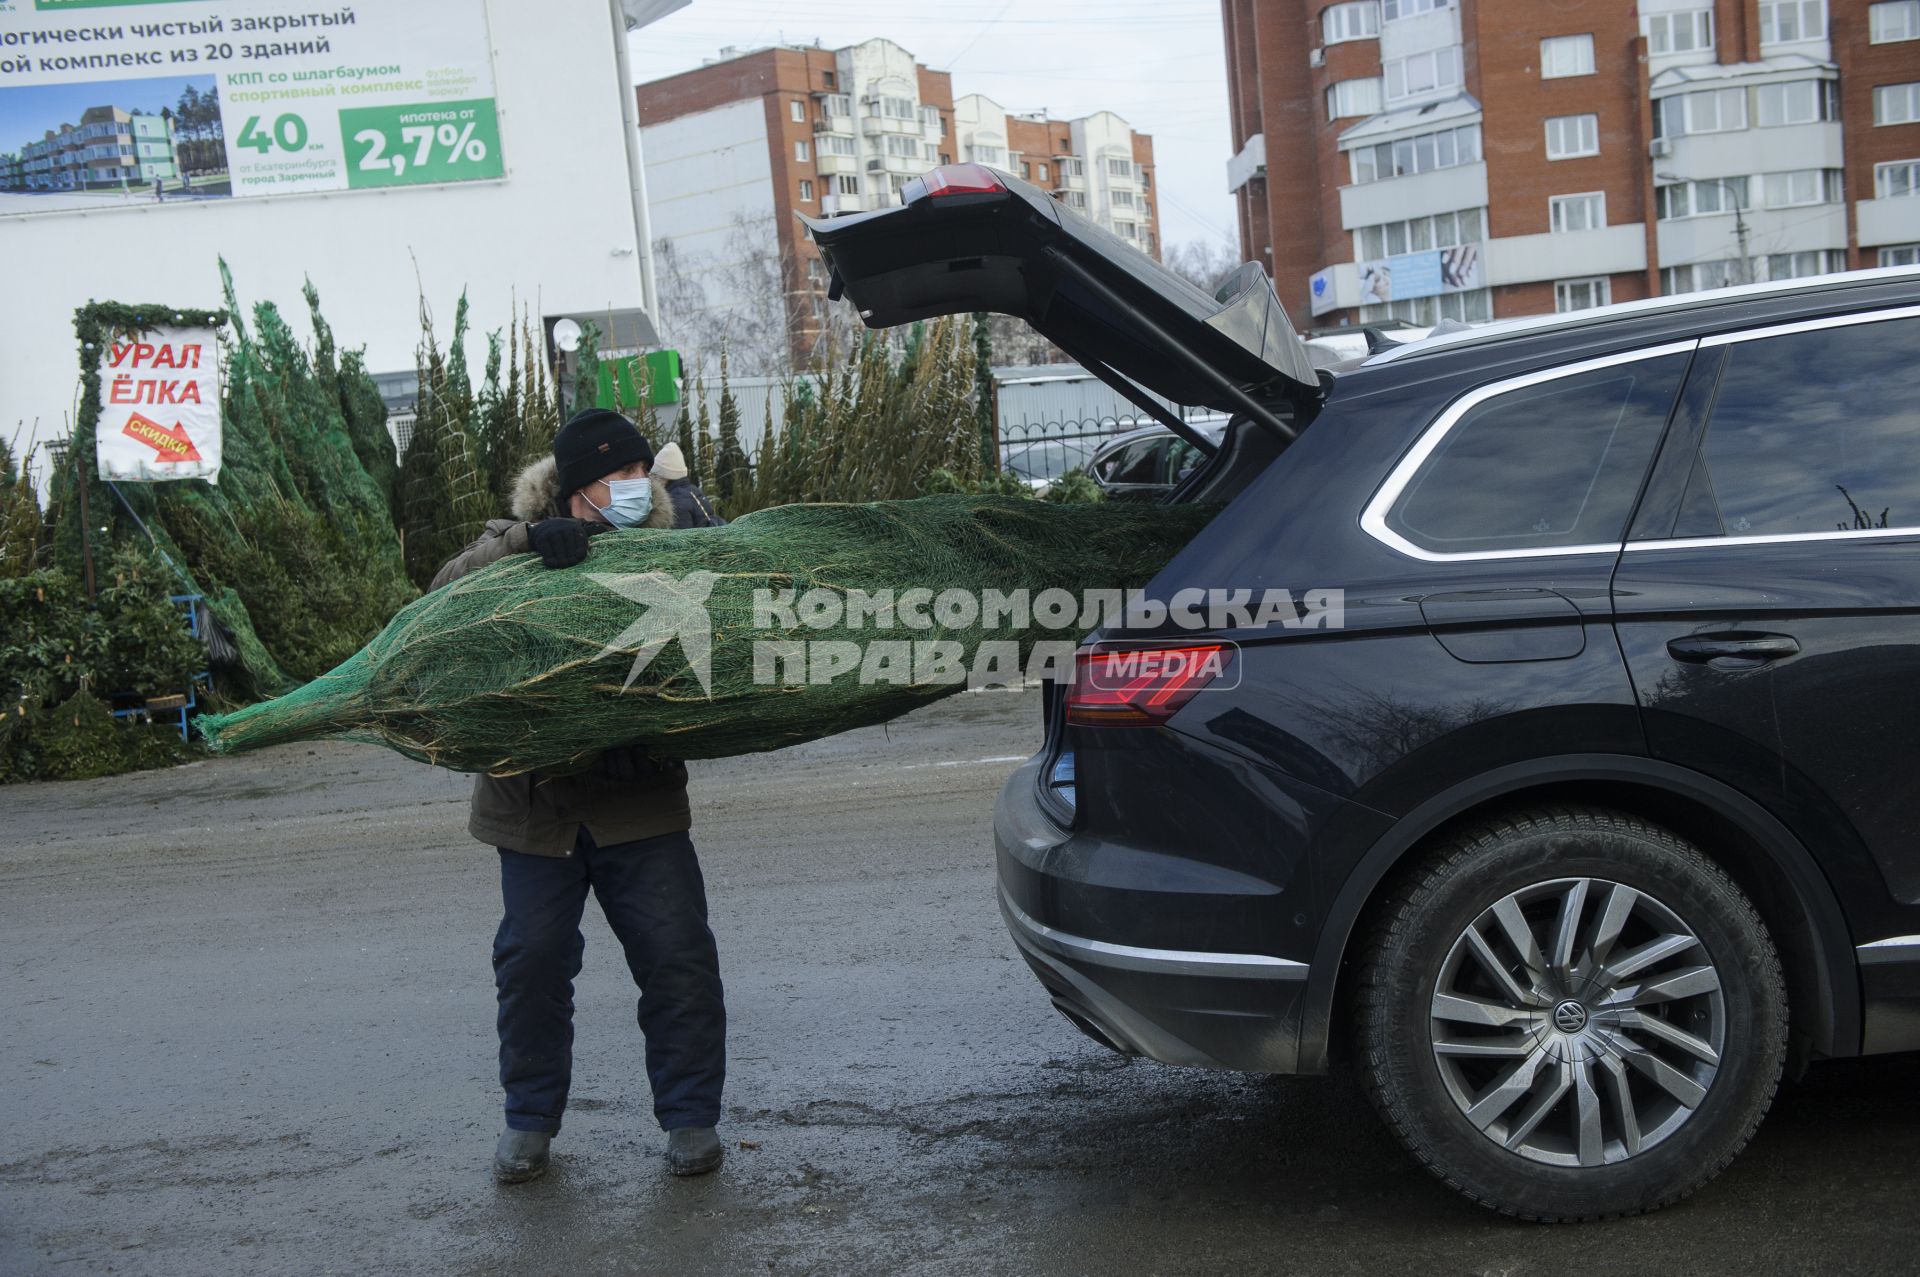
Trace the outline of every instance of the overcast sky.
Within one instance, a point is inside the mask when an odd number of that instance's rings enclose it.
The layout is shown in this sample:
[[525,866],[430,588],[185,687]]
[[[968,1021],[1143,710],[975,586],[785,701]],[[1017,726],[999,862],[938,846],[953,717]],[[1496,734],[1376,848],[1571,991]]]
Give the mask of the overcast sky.
[[989,0],[962,4],[944,0],[840,0],[812,7],[769,0],[694,0],[689,6],[634,34],[633,70],[637,81],[645,81],[699,66],[730,44],[742,52],[777,43],[842,47],[878,36],[893,39],[929,68],[952,72],[955,97],[982,92],[1014,114],[1043,110],[1057,118],[1074,118],[1102,109],[1116,111],[1138,131],[1153,134],[1163,240],[1169,246],[1193,240],[1216,240],[1237,246],[1233,202],[1225,187],[1225,164],[1231,153],[1220,10],[1217,0]]

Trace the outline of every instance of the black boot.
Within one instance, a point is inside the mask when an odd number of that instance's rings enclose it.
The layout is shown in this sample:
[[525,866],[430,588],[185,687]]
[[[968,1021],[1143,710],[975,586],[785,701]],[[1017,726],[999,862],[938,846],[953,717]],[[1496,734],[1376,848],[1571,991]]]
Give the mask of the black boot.
[[678,1176],[695,1176],[711,1172],[721,1164],[725,1152],[714,1127],[689,1127],[672,1130],[669,1134],[667,1161],[671,1173]]
[[537,1178],[547,1170],[549,1163],[549,1147],[552,1137],[550,1133],[523,1131],[508,1129],[501,1136],[497,1144],[493,1162],[493,1169],[496,1179],[503,1184],[521,1183]]

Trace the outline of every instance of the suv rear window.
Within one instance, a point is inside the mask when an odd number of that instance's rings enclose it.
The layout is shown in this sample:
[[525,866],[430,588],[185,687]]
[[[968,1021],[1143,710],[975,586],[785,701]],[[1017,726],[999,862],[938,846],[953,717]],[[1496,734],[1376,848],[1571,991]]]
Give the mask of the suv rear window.
[[1920,317],[1830,327],[1740,342],[1730,346],[1703,441],[1691,475],[1674,536],[1689,537],[1788,535],[1920,526],[1920,327]]
[[1687,368],[1691,354],[1682,352],[1610,365],[1521,386],[1483,400],[1458,417],[1407,483],[1386,516],[1387,527],[1414,544],[1437,554],[1539,550],[1620,542],[1645,472]]

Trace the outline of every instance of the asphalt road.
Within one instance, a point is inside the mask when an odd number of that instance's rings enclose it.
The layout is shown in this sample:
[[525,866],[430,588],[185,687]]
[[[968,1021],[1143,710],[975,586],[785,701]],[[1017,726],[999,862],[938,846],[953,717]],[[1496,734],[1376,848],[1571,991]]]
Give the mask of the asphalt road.
[[294,747],[132,778],[0,789],[0,1096],[0,1272],[953,1273],[1643,1274],[1912,1272],[1920,1268],[1920,1091],[1911,1059],[1827,1065],[1783,1094],[1757,1140],[1730,1172],[1692,1201],[1649,1218],[1567,1229],[1510,1224],[1454,1198],[1412,1165],[1338,1079],[1241,1077],[1121,1061],[1082,1038],[1051,1010],[1003,932],[994,903],[988,826],[993,793],[1037,736],[1034,698],[1006,692],[961,696],[898,723],[779,754],[696,767],[696,840],[704,855],[732,1017],[726,1167],[707,1180],[675,1181],[661,1171],[627,973],[595,909],[579,994],[576,1093],[549,1177],[517,1189],[496,1187],[487,1166],[498,1123],[488,948],[497,917],[496,857],[463,834],[465,782],[364,745]]

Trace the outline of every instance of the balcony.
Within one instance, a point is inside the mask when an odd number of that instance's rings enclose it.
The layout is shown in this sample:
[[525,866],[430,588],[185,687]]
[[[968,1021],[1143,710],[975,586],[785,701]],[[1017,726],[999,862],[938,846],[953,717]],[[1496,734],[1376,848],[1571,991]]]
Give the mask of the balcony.
[[1859,201],[1855,206],[1859,242],[1862,247],[1874,247],[1920,240],[1920,195]]
[[861,117],[861,132],[869,136],[885,134],[912,135],[918,137],[922,131],[922,126],[917,116],[911,119],[901,119],[890,116],[866,114]]
[[1265,177],[1267,164],[1266,150],[1263,133],[1255,133],[1249,137],[1239,152],[1227,162],[1228,193],[1236,192],[1254,177]]
[[888,154],[883,157],[885,172],[917,176],[925,172],[928,166],[921,156],[903,156]]
[[852,174],[862,170],[858,156],[837,154],[816,150],[814,163],[817,171],[823,175],[830,175],[843,173]]

